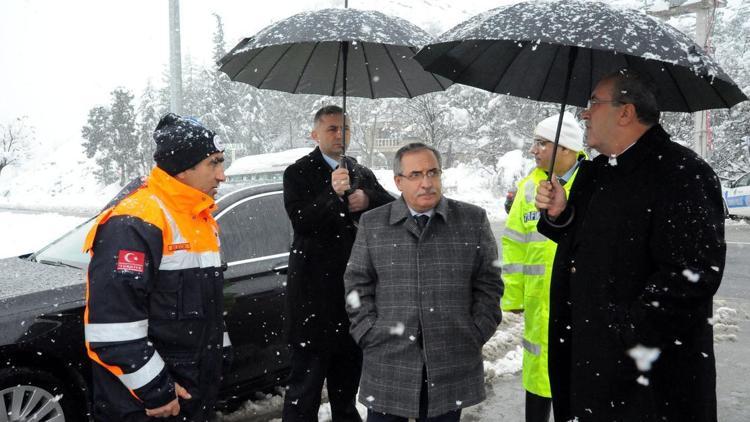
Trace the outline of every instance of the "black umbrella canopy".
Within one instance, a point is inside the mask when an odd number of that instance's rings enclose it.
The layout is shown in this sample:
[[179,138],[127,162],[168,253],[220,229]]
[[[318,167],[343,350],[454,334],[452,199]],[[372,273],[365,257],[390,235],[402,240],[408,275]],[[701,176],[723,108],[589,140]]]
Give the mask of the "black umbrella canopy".
[[[494,9],[474,17],[441,35],[436,43],[424,47],[415,58],[428,70],[460,83],[499,93],[535,100],[585,106],[596,83],[605,75],[626,67],[649,75],[658,86],[657,100],[662,111],[694,112],[699,110],[730,107],[747,98],[715,61],[682,32],[639,11],[615,8],[598,2],[570,0],[557,2],[546,1],[526,2]],[[570,85],[565,96],[567,80]]]
[[[419,47],[432,41],[432,36],[405,20],[377,12],[352,9],[324,9],[318,11],[299,13],[265,28],[252,37],[243,40],[219,62],[220,67],[232,80],[244,82],[259,88],[295,93],[340,96],[344,95],[371,98],[412,97],[431,92],[444,90],[453,82],[425,71],[413,58]],[[349,63],[344,74],[344,62]]]

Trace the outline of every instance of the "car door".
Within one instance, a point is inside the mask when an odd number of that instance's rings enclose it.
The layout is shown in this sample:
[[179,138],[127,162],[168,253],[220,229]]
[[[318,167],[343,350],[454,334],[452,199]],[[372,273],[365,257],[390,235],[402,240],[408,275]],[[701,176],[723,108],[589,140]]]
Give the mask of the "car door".
[[729,214],[735,216],[739,216],[750,217],[750,173],[747,173],[734,182],[729,189],[726,190],[725,199]]
[[234,350],[234,361],[229,383],[234,384],[251,382],[259,378],[268,377],[288,366],[289,358],[284,329],[284,298],[289,250],[292,237],[292,229],[283,206],[283,196],[281,191],[273,191],[239,199],[216,216],[220,226],[222,258],[226,264],[224,293],[225,319]]

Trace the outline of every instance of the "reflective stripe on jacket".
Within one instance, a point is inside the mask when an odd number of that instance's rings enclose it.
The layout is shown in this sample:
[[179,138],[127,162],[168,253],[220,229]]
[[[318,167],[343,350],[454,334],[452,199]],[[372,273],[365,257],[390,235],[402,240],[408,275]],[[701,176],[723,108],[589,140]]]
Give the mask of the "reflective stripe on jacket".
[[[502,239],[502,277],[505,284],[505,291],[501,301],[502,311],[524,310],[524,331],[523,386],[528,391],[541,397],[551,397],[547,365],[548,343],[549,297],[552,266],[557,245],[538,232],[536,228],[540,215],[534,204],[537,186],[539,182],[547,179],[547,174],[544,170],[537,168],[519,182],[517,192],[507,219]],[[577,169],[564,186],[567,196],[577,173]],[[584,159],[586,154],[580,153],[578,159]]]
[[162,406],[175,399],[174,383],[178,382],[195,398],[196,406],[182,406],[181,414],[191,420],[204,420],[203,413],[209,412],[218,392],[222,361],[222,347],[229,344],[223,321],[223,279],[219,249],[218,225],[210,213],[216,207],[212,198],[178,181],[158,168],[154,168],[146,182],[115,205],[101,213],[88,235],[84,247],[92,256],[87,278],[86,309],[84,317],[86,346],[90,358],[99,365],[93,365],[95,416],[98,406],[107,417],[124,419],[128,414]]

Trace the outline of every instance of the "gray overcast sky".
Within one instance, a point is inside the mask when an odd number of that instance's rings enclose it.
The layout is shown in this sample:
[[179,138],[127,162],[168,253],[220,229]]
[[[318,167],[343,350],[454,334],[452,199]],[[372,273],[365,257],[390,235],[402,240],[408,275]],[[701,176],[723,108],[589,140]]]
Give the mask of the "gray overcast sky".
[[[0,124],[6,124],[15,117],[27,116],[41,142],[56,144],[80,138],[80,129],[86,122],[88,110],[96,105],[109,103],[109,93],[118,86],[123,86],[138,95],[149,79],[160,86],[162,74],[168,61],[168,0],[132,0],[128,1],[88,0],[1,0],[0,5],[0,97]],[[272,0],[266,1],[182,0],[180,4],[183,62],[188,54],[195,63],[210,62],[212,34],[216,26],[212,13],[218,13],[225,22],[225,35],[229,49],[242,38],[251,35],[269,24],[301,11],[332,7],[343,7],[343,0]],[[407,19],[427,30],[436,34],[479,12],[504,4],[516,2],[512,0],[476,0],[461,2],[449,0],[351,0],[348,7],[368,9],[374,7],[383,12]]]

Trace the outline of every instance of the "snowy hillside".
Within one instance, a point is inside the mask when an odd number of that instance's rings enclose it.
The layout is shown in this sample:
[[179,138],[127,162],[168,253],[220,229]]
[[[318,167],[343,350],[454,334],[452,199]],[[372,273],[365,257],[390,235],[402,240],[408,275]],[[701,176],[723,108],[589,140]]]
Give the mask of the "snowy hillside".
[[17,165],[6,168],[0,175],[0,207],[33,210],[48,210],[85,215],[92,214],[106,204],[120,189],[119,185],[102,186],[93,176],[96,166],[93,160],[87,159],[78,139],[49,148],[37,147],[31,152],[31,156]]

